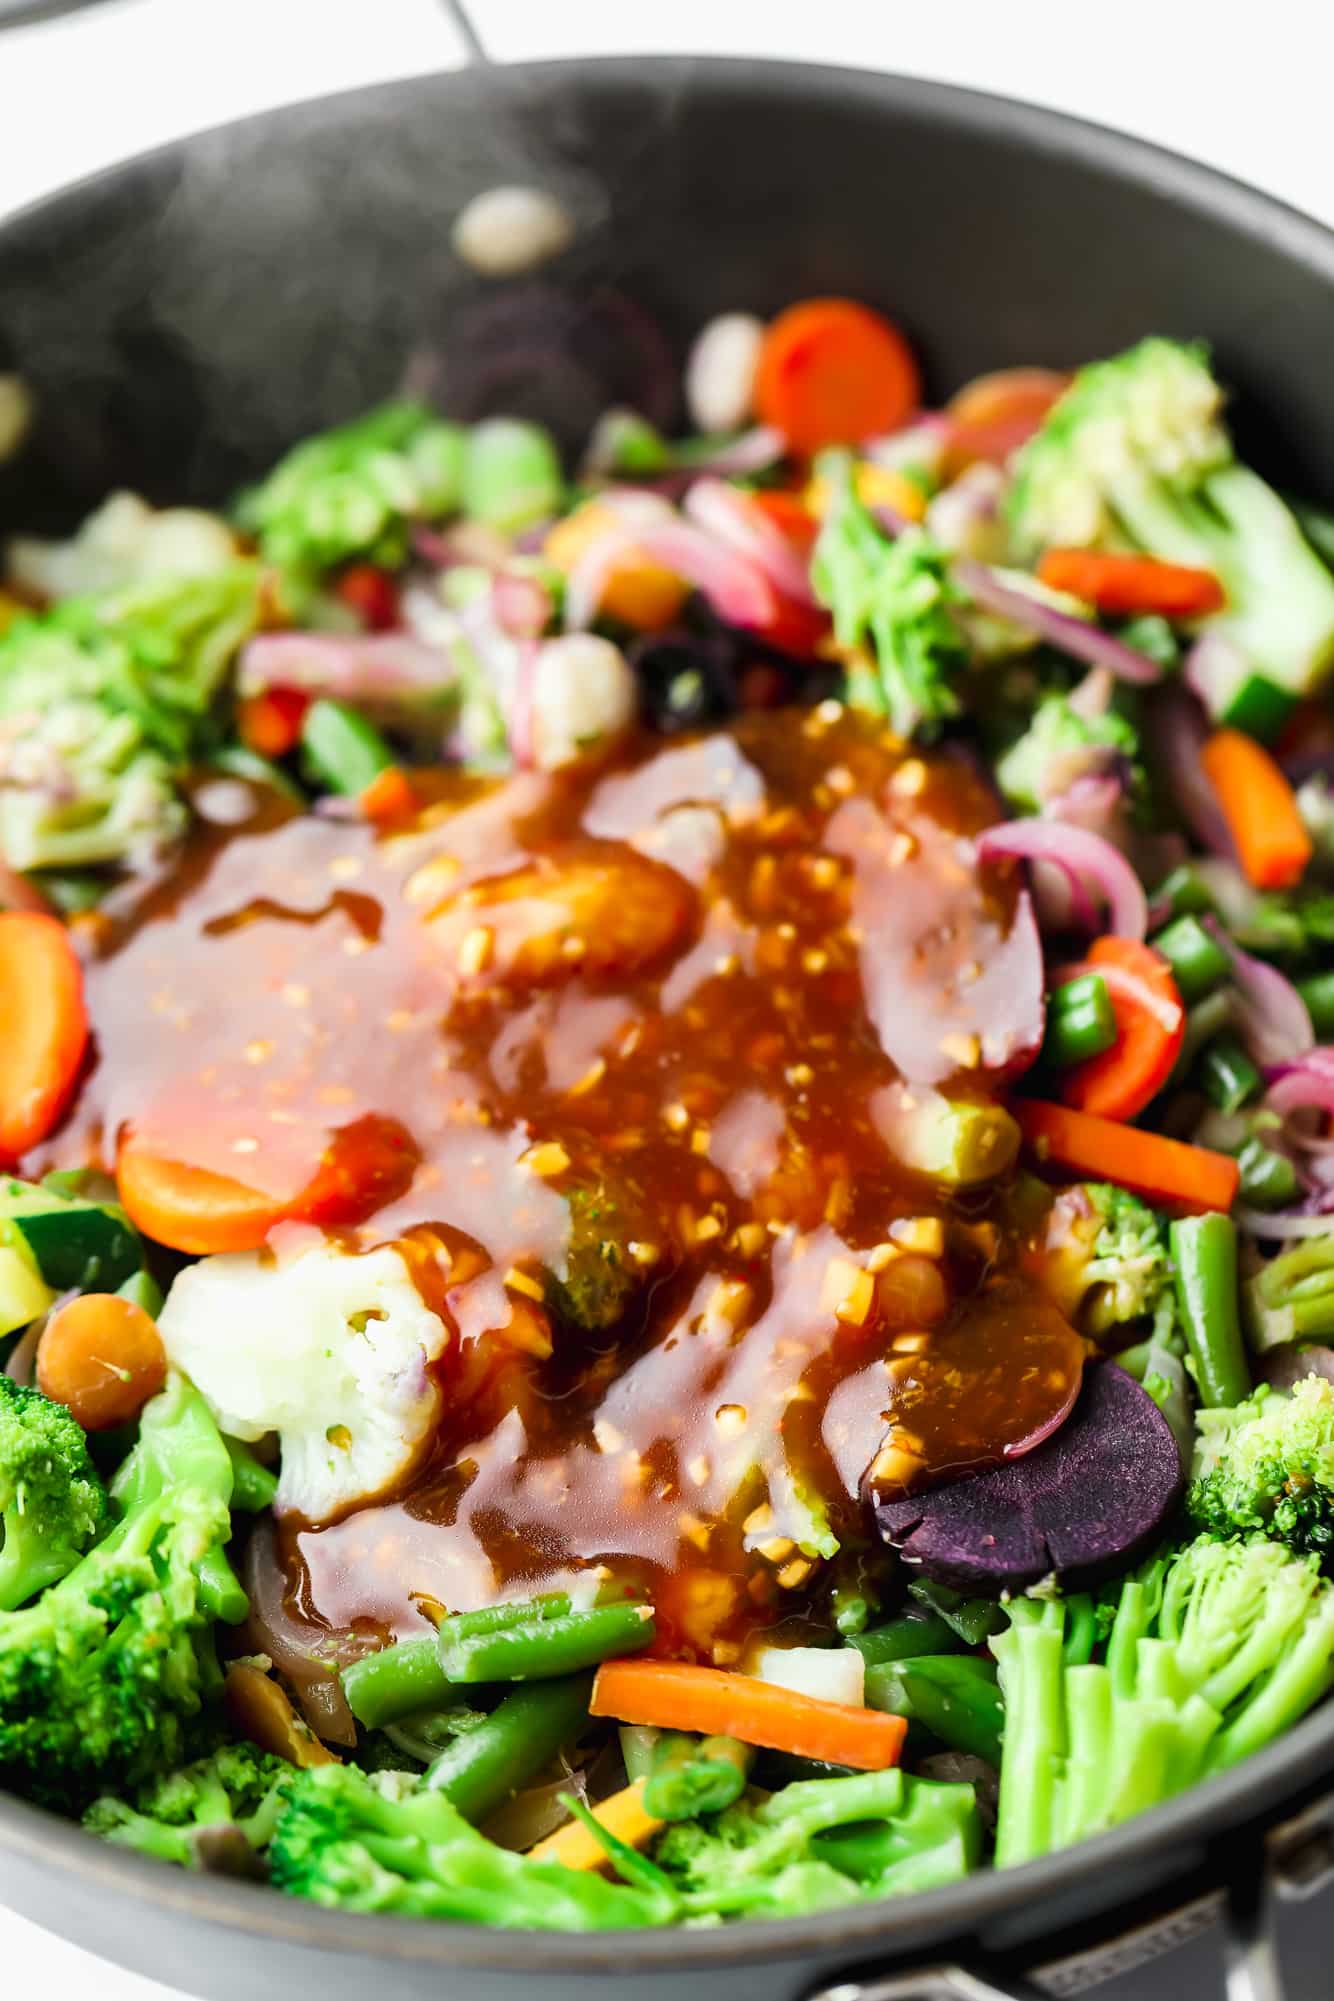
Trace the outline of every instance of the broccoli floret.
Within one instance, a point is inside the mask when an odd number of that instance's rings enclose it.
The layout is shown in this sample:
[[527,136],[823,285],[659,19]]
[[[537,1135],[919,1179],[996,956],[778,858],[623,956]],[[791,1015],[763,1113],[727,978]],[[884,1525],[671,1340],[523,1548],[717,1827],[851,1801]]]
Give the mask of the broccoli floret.
[[884,535],[855,493],[852,458],[845,452],[829,452],[819,459],[816,474],[828,484],[830,501],[813,556],[811,578],[818,599],[833,614],[835,642],[847,657],[845,694],[849,704],[887,718],[896,732],[906,738],[957,713],[961,704],[953,680],[968,664],[969,648],[950,608],[963,600],[950,578],[947,556],[923,530],[909,526],[893,541]]
[[995,776],[1008,803],[1019,812],[1036,813],[1081,778],[1128,766],[1137,787],[1142,781],[1139,738],[1133,725],[1115,708],[1087,716],[1075,708],[1067,694],[1052,694],[1043,699],[1026,730],[998,761]]
[[319,572],[356,557],[395,568],[407,558],[411,523],[441,518],[458,507],[462,491],[467,434],[458,426],[443,422],[416,402],[391,402],[357,420],[303,441],[285,456],[262,483],[239,497],[234,511],[238,527],[258,541],[264,557],[283,568]]
[[1243,1287],[1243,1306],[1250,1343],[1259,1353],[1292,1342],[1307,1344],[1334,1340],[1334,1225],[1329,1232],[1305,1239],[1267,1262]]
[[0,1612],[11,1611],[64,1576],[108,1524],[108,1497],[91,1459],[83,1430],[65,1407],[0,1375]]
[[1063,1191],[1052,1206],[1042,1250],[1043,1275],[1056,1299],[1085,1330],[1099,1339],[1126,1325],[1146,1318],[1167,1319],[1174,1315],[1173,1284],[1166,1227],[1162,1218],[1141,1199],[1114,1184],[1088,1182]]
[[764,1799],[745,1798],[716,1816],[671,1825],[659,1839],[652,1858],[678,1889],[686,1916],[788,1916],[881,1896],[914,1892],[961,1879],[977,1863],[982,1842],[973,1786],[914,1778],[894,1770],[793,1783]]
[[175,783],[188,762],[209,745],[214,709],[232,659],[258,620],[258,573],[254,564],[236,563],[212,575],[150,583],[94,599],[72,600],[49,612],[17,619],[0,640],[0,851],[11,866],[22,870],[126,862],[179,838],[188,820]]
[[1237,462],[1221,416],[1222,397],[1203,347],[1150,337],[1117,357],[1083,368],[1017,458],[1007,513],[1018,544],[1032,556],[1050,544],[1141,550],[1160,559],[1208,569],[1220,577],[1227,606],[1204,622],[1214,649],[1199,669],[1211,679],[1210,706],[1216,716],[1261,729],[1273,728],[1292,698],[1316,690],[1334,663],[1334,579],[1307,542],[1293,513],[1263,480]]
[[279,1786],[293,1771],[285,1761],[248,1745],[226,1745],[207,1756],[134,1789],[128,1799],[103,1794],[84,1814],[83,1826],[103,1839],[184,1867],[241,1869],[270,1841],[280,1810]]
[[122,1512],[120,1521],[30,1607],[0,1614],[0,1782],[39,1801],[78,1807],[98,1787],[124,1788],[182,1762],[188,1726],[199,1713],[209,1684],[208,1627],[213,1616],[243,1617],[247,1603],[222,1551],[230,1533],[231,1462],[204,1401],[184,1378],[177,1376],[143,1410],[139,1440],[112,1483],[112,1498]]
[[1334,1556],[1334,1385],[1314,1374],[1296,1384],[1288,1396],[1263,1385],[1244,1403],[1230,1408],[1202,1409],[1197,1415],[1199,1438],[1187,1501],[1188,1513],[1199,1526],[1220,1535],[1258,1531],[1302,1554],[1316,1554],[1327,1567]]
[[470,1921],[501,1927],[579,1931],[662,1923],[674,1913],[670,1901],[554,1862],[536,1861],[495,1845],[466,1822],[444,1795],[403,1772],[366,1773],[349,1765],[325,1765],[291,1776],[282,1789],[283,1804],[269,1850],[270,1878],[279,1889],[328,1907]]
[[[1334,1683],[1334,1590],[1322,1583],[1316,1564],[1264,1539],[1224,1542],[1205,1535],[1122,1581],[1087,1622],[1087,1600],[1019,1599],[1008,1606],[1010,1625],[990,1643],[998,1661],[1007,1718],[1001,1772],[996,1858],[1000,1867],[1019,1863],[1106,1829],[1251,1755],[1294,1724]],[[1088,1658],[1087,1632],[1100,1634]],[[1072,1641],[1081,1628],[1087,1637],[1077,1650]],[[1077,1660],[1064,1658],[1068,1638]]]

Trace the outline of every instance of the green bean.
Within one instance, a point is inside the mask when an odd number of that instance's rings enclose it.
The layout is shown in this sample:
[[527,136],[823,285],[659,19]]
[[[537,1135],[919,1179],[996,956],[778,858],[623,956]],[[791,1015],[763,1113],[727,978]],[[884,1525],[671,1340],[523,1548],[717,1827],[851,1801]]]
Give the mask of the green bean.
[[1198,1066],[1199,1082],[1209,1100],[1225,1114],[1237,1113],[1260,1089],[1263,1082],[1261,1074],[1235,1036],[1224,1033],[1208,1046],[1201,1055]]
[[1214,991],[1230,977],[1232,960],[1194,915],[1186,914],[1176,918],[1149,942],[1167,960],[1182,998],[1188,1006]]
[[1214,896],[1204,877],[1200,875],[1194,863],[1187,862],[1181,864],[1168,875],[1149,899],[1154,906],[1167,905],[1173,918],[1183,915],[1200,915],[1213,912],[1216,907]]
[[1067,1622],[1063,1648],[1063,1659],[1067,1667],[1087,1665],[1091,1659],[1098,1635],[1097,1607],[1089,1594],[1079,1594],[1066,1601]]
[[277,1488],[277,1477],[272,1469],[262,1464],[244,1443],[225,1437],[224,1442],[232,1462],[233,1476],[232,1507],[243,1512],[258,1513],[272,1506]]
[[1068,981],[1054,991],[1048,1004],[1046,1028],[1042,1049],[1043,1060],[1054,1067],[1066,1068],[1097,1056],[1112,1046],[1117,1037],[1117,1026],[1106,981],[1101,974],[1089,973]]
[[164,1296],[160,1286],[149,1272],[141,1270],[130,1274],[117,1289],[117,1295],[131,1301],[155,1320],[162,1309]]
[[1201,1402],[1208,1407],[1232,1407],[1250,1394],[1251,1381],[1242,1343],[1238,1309],[1237,1244],[1235,1227],[1228,1216],[1214,1213],[1175,1220],[1170,1227],[1170,1242],[1180,1314]]
[[312,770],[335,793],[359,797],[381,772],[394,763],[394,756],[378,730],[356,710],[343,703],[327,699],[314,701],[304,717],[300,742]]
[[468,1685],[480,1682],[527,1681],[566,1675],[617,1655],[638,1651],[652,1642],[655,1634],[652,1609],[641,1603],[619,1603],[544,1617],[530,1618],[457,1639],[440,1637],[439,1656],[443,1672],[451,1683]]
[[546,1766],[562,1746],[578,1735],[587,1717],[593,1677],[586,1673],[536,1683],[510,1691],[485,1721],[459,1736],[426,1772],[424,1787],[444,1792],[463,1817],[474,1823],[484,1819]]
[[439,1705],[449,1699],[452,1689],[441,1665],[436,1640],[433,1636],[394,1643],[347,1666],[342,1672],[343,1691],[354,1716],[364,1727],[372,1729],[404,1716]]
[[753,1749],[726,1735],[702,1738],[686,1733],[665,1730],[659,1736],[653,1750],[642,1802],[648,1813],[662,1820],[677,1821],[720,1810],[733,1803],[742,1793],[754,1754]]
[[1287,1156],[1268,1147],[1253,1134],[1243,1143],[1236,1156],[1241,1175],[1240,1196],[1249,1205],[1263,1209],[1273,1209],[1287,1206],[1296,1200],[1301,1189],[1295,1167]]
[[550,435],[540,426],[521,420],[495,417],[475,425],[469,435],[463,464],[462,505],[464,514],[511,534],[557,512],[562,498],[563,482],[558,455]]
[[961,1650],[964,1644],[954,1628],[936,1613],[925,1611],[910,1611],[883,1625],[851,1638],[847,1643],[860,1651],[868,1668],[921,1655],[939,1655]]
[[865,1700],[869,1707],[905,1717],[911,1723],[917,1724],[949,1747],[999,1764],[1004,1713],[993,1664],[974,1656],[953,1654],[900,1660],[867,1670]]
[[567,1593],[547,1593],[525,1600],[508,1601],[448,1616],[441,1620],[437,1629],[437,1644],[441,1653],[459,1643],[478,1637],[567,1614],[571,1609],[571,1601]]
[[1317,1040],[1321,1042],[1334,1038],[1334,971],[1325,971],[1297,981],[1297,990],[1310,1015]]
[[909,1584],[908,1591],[911,1597],[944,1620],[968,1647],[979,1646],[1007,1623],[1007,1614],[995,1601],[987,1599],[968,1599],[947,1587],[922,1579]]

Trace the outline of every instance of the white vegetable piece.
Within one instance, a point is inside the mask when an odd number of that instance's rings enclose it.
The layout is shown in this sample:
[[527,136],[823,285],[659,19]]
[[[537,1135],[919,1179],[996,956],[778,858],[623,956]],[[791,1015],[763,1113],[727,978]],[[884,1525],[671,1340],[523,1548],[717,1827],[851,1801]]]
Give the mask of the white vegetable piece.
[[225,1433],[247,1441],[277,1431],[282,1459],[275,1506],[318,1522],[389,1488],[410,1470],[433,1429],[441,1397],[427,1366],[442,1354],[448,1337],[444,1323],[421,1300],[402,1255],[391,1246],[355,1256],[322,1243],[284,1264],[258,1253],[215,1255],[186,1268],[174,1281],[158,1321],[167,1356],[198,1386]]
[[624,732],[633,722],[637,706],[637,687],[633,671],[620,649],[604,638],[589,633],[574,633],[546,641],[539,649],[533,672],[531,715],[531,741],[533,760],[540,769],[552,770],[571,763]]
[[237,558],[237,545],[230,529],[218,516],[190,508],[155,510],[133,492],[118,492],[87,518],[69,541],[59,543],[17,538],[7,552],[14,581],[42,596],[58,599],[113,590],[166,577],[203,576],[221,571]]
[[717,316],[702,329],[692,345],[685,369],[685,396],[691,421],[702,433],[723,433],[739,429],[750,420],[764,325],[758,318],[741,312]]
[[758,1652],[751,1671],[759,1678],[801,1694],[860,1707],[864,1705],[865,1683],[865,1664],[862,1654],[855,1648],[830,1649],[800,1647],[788,1648],[770,1647]]
[[574,238],[574,225],[566,209],[551,193],[525,186],[501,186],[479,193],[459,212],[452,231],[452,244],[460,259],[485,276],[512,276],[534,268],[563,251]]

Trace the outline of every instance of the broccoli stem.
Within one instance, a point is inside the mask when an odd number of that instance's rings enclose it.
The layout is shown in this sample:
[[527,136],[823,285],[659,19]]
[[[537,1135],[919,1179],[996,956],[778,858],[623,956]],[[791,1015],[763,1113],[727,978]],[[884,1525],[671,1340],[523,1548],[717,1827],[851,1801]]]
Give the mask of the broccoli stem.
[[593,1676],[583,1673],[516,1687],[483,1722],[456,1739],[430,1767],[423,1782],[428,1790],[443,1792],[465,1820],[480,1822],[545,1766],[561,1747],[576,1738],[586,1721]]
[[200,1604],[207,1617],[231,1625],[240,1625],[249,1614],[249,1600],[223,1548],[216,1545],[211,1547],[197,1565]]
[[382,735],[364,716],[344,703],[324,698],[312,703],[302,724],[301,747],[317,777],[337,794],[358,797],[380,774],[394,763],[393,755]]
[[1016,1600],[1010,1607],[1010,1626],[992,1640],[1006,1706],[1006,1769],[1024,1773],[1024,1783],[1001,1785],[996,1836],[996,1866],[1012,1866],[1048,1851],[1055,1837],[1056,1788],[1060,1762],[1064,1754],[1063,1651],[1065,1612],[1062,1603]]
[[1252,1344],[1260,1352],[1291,1342],[1321,1342],[1334,1336],[1334,1225],[1328,1234],[1313,1236],[1274,1258],[1247,1284],[1245,1304]]
[[1283,1652],[1260,1691],[1215,1739],[1205,1758],[1205,1771],[1210,1774],[1227,1769],[1285,1732],[1334,1685],[1334,1599],[1325,1597],[1300,1627],[1294,1643]]
[[1244,1353],[1238,1311],[1237,1244],[1235,1227],[1227,1216],[1216,1213],[1174,1220],[1169,1236],[1176,1273],[1176,1289],[1182,1323],[1202,1403],[1212,1407],[1236,1405],[1251,1393],[1251,1381]]

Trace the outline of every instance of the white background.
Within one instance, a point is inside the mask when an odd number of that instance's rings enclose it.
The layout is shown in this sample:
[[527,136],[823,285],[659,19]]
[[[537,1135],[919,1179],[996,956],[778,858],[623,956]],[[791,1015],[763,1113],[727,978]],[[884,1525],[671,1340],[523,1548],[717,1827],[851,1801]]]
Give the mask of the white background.
[[[755,54],[892,69],[1016,95],[1121,127],[1214,164],[1334,223],[1334,190],[1327,0],[1269,0],[1259,9],[1232,0],[896,0],[669,0],[473,0],[473,14],[495,58],[623,52]],[[462,50],[438,0],[113,0],[105,7],[0,35],[0,213],[126,154],[241,113],[353,85],[457,64]],[[172,2001],[167,1990],[100,1964],[0,1908],[0,1992],[55,1998],[90,1992],[100,2001]]]

